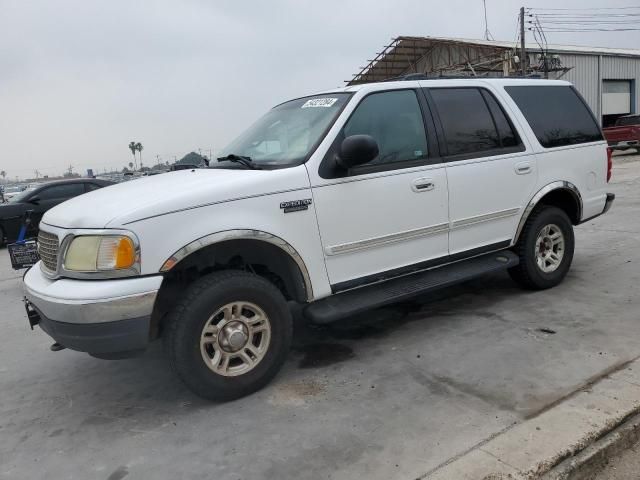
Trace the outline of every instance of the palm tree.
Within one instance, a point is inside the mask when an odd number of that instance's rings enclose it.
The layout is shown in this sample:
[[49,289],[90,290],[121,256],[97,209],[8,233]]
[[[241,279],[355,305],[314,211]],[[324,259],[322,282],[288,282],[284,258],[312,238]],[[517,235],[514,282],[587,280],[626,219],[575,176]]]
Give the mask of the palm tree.
[[142,162],[142,155],[143,145],[139,142],[135,144],[135,149],[139,152],[140,158],[140,167],[141,169],[143,165]]
[[3,183],[5,181],[6,173],[7,172],[3,170],[1,171],[0,172],[0,177],[1,175],[3,179]]
[[128,164],[130,169],[133,169],[134,165],[133,162],[129,162],[129,164]]
[[[135,154],[137,150],[137,146],[136,142],[132,141],[133,142],[130,142],[128,146],[131,151],[134,158],[134,163],[137,167],[137,162]],[[131,162],[130,165],[131,167]]]

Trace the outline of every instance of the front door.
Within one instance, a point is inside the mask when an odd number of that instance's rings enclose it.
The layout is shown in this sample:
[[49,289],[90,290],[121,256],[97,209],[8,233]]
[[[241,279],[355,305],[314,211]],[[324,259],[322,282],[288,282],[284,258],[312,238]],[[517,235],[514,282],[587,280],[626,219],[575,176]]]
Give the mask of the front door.
[[440,132],[449,188],[449,208],[450,222],[449,251],[452,256],[477,253],[506,247],[510,244],[524,208],[530,199],[537,182],[536,156],[527,151],[516,129],[495,97],[488,89],[478,87],[452,88],[427,88],[426,92],[441,126]]
[[[372,136],[378,143],[379,155],[369,163],[352,169],[340,175],[327,175],[312,186],[314,200],[329,279],[333,290],[337,291],[376,281],[400,273],[403,267],[412,268],[446,256],[448,252],[448,201],[446,172],[439,160],[432,157],[429,152],[422,105],[417,91],[406,89],[371,93],[362,99],[346,123],[335,144],[350,135],[365,134]],[[329,151],[324,161],[330,161],[335,152]]]

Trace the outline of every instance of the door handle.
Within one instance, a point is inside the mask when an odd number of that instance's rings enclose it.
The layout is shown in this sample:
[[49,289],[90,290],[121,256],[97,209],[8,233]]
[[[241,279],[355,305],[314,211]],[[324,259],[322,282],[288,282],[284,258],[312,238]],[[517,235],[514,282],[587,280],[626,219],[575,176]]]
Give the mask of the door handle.
[[433,180],[429,178],[418,178],[420,179],[413,180],[411,184],[411,188],[414,192],[419,193],[433,190],[435,188],[435,184]]
[[528,174],[532,172],[532,166],[530,162],[522,162],[515,165],[515,172],[516,174],[521,175]]

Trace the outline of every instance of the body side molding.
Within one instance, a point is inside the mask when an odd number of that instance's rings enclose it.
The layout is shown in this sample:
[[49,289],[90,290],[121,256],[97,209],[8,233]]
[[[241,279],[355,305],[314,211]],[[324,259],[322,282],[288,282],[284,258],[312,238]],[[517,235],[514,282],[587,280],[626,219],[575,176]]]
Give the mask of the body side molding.
[[291,257],[298,267],[303,278],[307,299],[307,301],[313,301],[313,292],[312,285],[309,273],[303,259],[293,246],[281,238],[266,232],[258,230],[242,229],[236,230],[228,230],[210,234],[193,241],[179,249],[169,258],[162,265],[160,272],[164,273],[169,271],[182,260],[193,253],[211,245],[232,240],[254,240],[263,241],[278,247]]
[[541,188],[532,198],[524,210],[516,231],[513,242],[517,242],[526,221],[534,209],[545,195],[555,190],[564,190],[570,192],[577,204],[577,215],[578,223],[582,218],[582,214],[583,206],[582,197],[577,187],[573,183],[566,181],[555,181]]

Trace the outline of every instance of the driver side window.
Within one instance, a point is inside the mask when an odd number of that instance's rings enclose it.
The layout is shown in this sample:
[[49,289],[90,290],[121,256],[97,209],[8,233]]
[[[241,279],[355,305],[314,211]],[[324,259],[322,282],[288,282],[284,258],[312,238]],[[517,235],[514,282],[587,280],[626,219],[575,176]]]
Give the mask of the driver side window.
[[427,158],[427,141],[421,109],[416,94],[413,90],[396,90],[371,94],[362,100],[344,127],[343,132],[345,137],[360,134],[367,134],[374,138],[378,144],[380,155],[366,165],[378,165],[419,160]]

